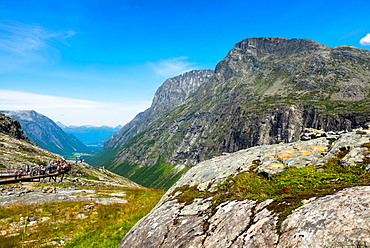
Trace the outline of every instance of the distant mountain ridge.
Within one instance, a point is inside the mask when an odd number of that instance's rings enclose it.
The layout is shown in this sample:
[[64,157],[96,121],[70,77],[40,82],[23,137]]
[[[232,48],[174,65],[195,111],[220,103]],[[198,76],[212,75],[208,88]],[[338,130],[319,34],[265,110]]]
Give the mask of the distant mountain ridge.
[[70,155],[75,152],[90,152],[90,149],[86,146],[74,136],[70,134],[65,133],[57,124],[47,117],[35,111],[31,110],[23,110],[11,111],[1,110],[2,113],[9,117],[16,119],[21,125],[24,132],[28,138],[42,148],[51,152],[65,156],[66,155]]
[[63,131],[67,133],[72,134],[75,136],[86,145],[93,142],[104,140],[108,140],[111,136],[122,128],[122,124],[115,127],[105,126],[107,125],[99,126],[87,125],[79,126],[71,125],[67,126],[63,124],[60,122],[56,122],[56,123]]
[[102,154],[106,153],[106,158],[97,161],[117,173],[130,178],[148,187],[164,187],[163,178],[173,178],[187,167],[191,167],[199,162],[212,157],[258,145],[264,145],[297,141],[305,127],[328,130],[342,130],[360,127],[370,120],[370,51],[347,46],[336,47],[332,48],[307,39],[259,38],[251,38],[239,42],[217,66],[214,73],[183,101],[171,109],[156,115],[141,114],[107,142]]

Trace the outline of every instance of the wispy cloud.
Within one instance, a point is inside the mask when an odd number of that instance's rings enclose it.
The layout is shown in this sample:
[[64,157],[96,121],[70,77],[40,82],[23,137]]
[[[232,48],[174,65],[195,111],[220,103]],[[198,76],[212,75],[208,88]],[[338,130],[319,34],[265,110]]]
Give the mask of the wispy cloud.
[[34,23],[31,24],[23,23],[11,20],[0,20],[0,59],[7,59],[8,63],[11,62],[25,62],[29,63],[30,62],[47,60],[50,56],[48,56],[48,51],[54,53],[58,50],[54,47],[57,42],[64,42],[65,39],[76,34],[74,31],[58,31],[50,30],[38,24]]
[[200,68],[198,67],[196,63],[188,61],[188,57],[184,56],[179,56],[181,57],[170,58],[161,60],[157,62],[149,62],[150,67],[151,66],[155,73],[159,75],[167,78],[175,76],[191,70],[198,69]]
[[138,102],[118,103],[102,102],[79,99],[38,94],[17,91],[5,90],[0,90],[0,109],[5,110],[34,110],[43,114],[56,121],[60,121],[65,124],[70,125],[83,125],[87,124],[94,125],[110,125],[114,126],[120,124],[124,124],[128,122],[137,114],[150,106],[150,102]]
[[370,33],[367,34],[367,35],[360,40],[360,44],[364,46],[366,46],[370,45]]

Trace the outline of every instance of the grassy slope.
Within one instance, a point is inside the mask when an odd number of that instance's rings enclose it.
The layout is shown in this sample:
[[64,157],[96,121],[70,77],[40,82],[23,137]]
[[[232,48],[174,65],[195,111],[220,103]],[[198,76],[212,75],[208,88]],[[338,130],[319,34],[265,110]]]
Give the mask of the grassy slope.
[[[164,192],[156,190],[109,187],[92,188],[99,192],[101,196],[108,192],[125,192],[127,196],[121,197],[129,202],[128,203],[107,205],[95,204],[93,208],[89,209],[84,208],[92,203],[90,202],[76,202],[50,203],[38,205],[16,205],[0,208],[0,230],[12,232],[12,235],[2,235],[0,245],[0,247],[41,247],[54,247],[58,244],[64,243],[65,247],[117,247],[124,236],[135,223],[152,209],[162,196]],[[33,217],[38,221],[38,225],[26,226],[19,226],[19,221],[21,216]],[[79,214],[84,214],[88,218],[82,220],[75,217]],[[47,217],[51,219],[44,221],[40,221],[42,217]]]
[[141,166],[137,164],[126,162],[114,167],[107,167],[111,171],[129,179],[135,182],[139,182],[142,186],[151,188],[162,189],[169,189],[181,176],[189,168],[184,168],[179,172],[175,171],[175,167],[171,165],[160,161],[152,166]]

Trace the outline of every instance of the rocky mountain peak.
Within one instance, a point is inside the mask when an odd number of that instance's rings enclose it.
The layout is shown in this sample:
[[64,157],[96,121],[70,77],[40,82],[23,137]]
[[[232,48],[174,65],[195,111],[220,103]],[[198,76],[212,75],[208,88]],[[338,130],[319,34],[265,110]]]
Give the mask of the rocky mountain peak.
[[212,89],[216,85],[220,88],[220,81],[228,80],[228,84],[222,84],[221,88],[237,85],[243,85],[248,86],[248,97],[255,99],[261,96],[286,97],[298,99],[311,99],[320,101],[328,99],[332,100],[355,101],[366,99],[369,88],[368,80],[370,65],[370,55],[369,51],[348,46],[334,47],[328,47],[307,39],[256,38],[244,40],[236,44],[226,57],[216,67],[217,81],[208,85],[207,91],[213,94]]
[[36,111],[32,110],[2,110],[0,111],[8,116],[12,116],[10,117],[17,119],[21,119],[25,121],[32,121],[39,116],[44,116],[42,115],[37,113]]
[[[151,107],[143,112],[139,113],[134,119],[127,124],[116,134],[111,137],[106,143],[101,156],[104,157],[104,152],[112,148],[118,148],[133,137],[146,129],[151,122],[165,112],[170,110],[181,104],[187,99],[203,84],[214,74],[214,70],[194,70],[171,78],[167,80],[159,87],[154,96]],[[88,162],[98,165],[97,161],[101,160],[97,157]]]
[[170,109],[181,103],[198,89],[200,85],[204,83],[207,80],[214,74],[214,70],[192,70],[194,71],[187,72],[172,78],[168,79],[159,87],[154,96],[151,107],[152,111],[165,111]]
[[246,49],[253,50],[261,52],[270,53],[280,53],[288,50],[292,52],[299,52],[313,50],[325,49],[327,47],[321,44],[311,40],[307,39],[297,39],[275,38],[250,38],[242,41],[236,44],[234,48],[239,49]]

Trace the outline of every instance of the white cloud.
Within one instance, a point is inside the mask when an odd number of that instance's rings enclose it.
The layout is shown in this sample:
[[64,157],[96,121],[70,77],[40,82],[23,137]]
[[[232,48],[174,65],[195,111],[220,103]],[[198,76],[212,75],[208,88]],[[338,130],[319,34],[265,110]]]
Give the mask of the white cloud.
[[370,45],[370,33],[367,34],[367,35],[360,40],[360,44],[364,46]]
[[79,99],[29,93],[25,92],[6,90],[0,90],[0,110],[34,110],[50,118],[55,121],[59,121],[66,125],[94,125],[98,126],[105,125],[115,126],[121,124],[123,125],[130,121],[137,114],[150,106],[150,102],[139,102],[117,103],[101,102]]
[[49,30],[40,25],[35,23],[29,24],[19,22],[11,20],[0,20],[0,60],[8,62],[0,65],[10,68],[16,67],[18,64],[27,63],[31,63],[37,61],[48,61],[57,57],[58,51],[56,47],[57,44],[76,34],[74,31],[57,31]]
[[167,78],[179,75],[180,74],[187,72],[191,70],[199,69],[195,62],[188,62],[188,57],[184,56],[180,56],[182,57],[179,57],[164,59],[158,62],[149,62],[149,64],[155,72],[155,73],[159,75]]

